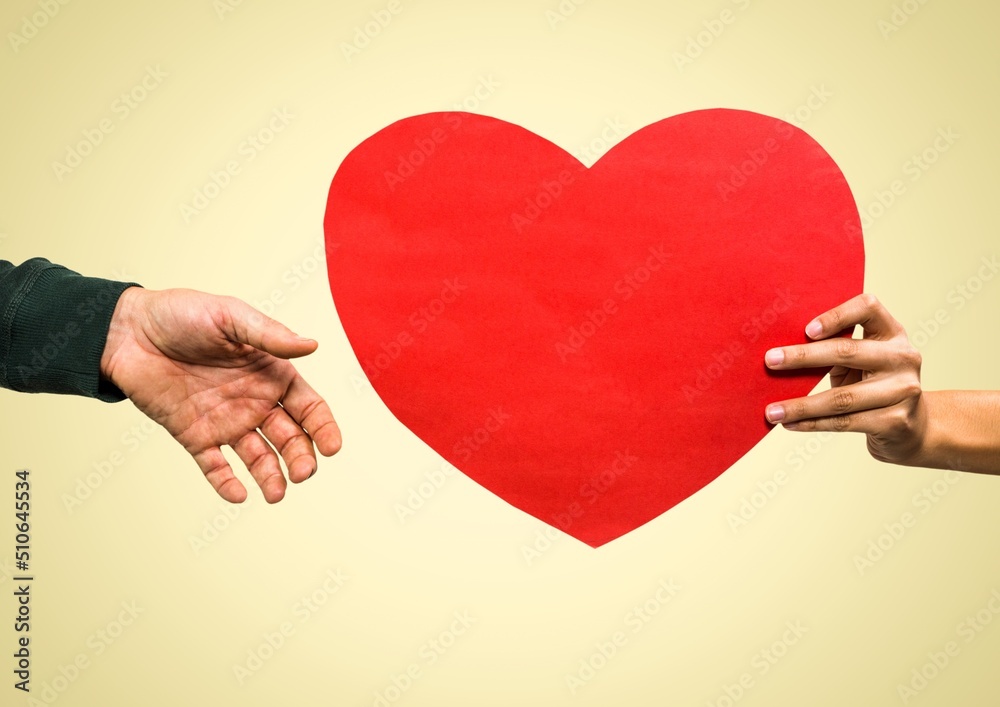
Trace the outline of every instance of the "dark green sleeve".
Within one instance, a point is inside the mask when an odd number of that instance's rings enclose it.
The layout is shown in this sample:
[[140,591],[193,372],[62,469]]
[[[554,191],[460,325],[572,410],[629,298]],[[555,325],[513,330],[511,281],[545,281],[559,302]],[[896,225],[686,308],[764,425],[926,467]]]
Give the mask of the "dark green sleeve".
[[108,402],[122,401],[125,397],[118,388],[100,376],[100,364],[113,312],[123,291],[134,284],[86,277],[41,258],[34,258],[18,266],[0,259],[0,386],[21,392],[71,394],[92,397]]

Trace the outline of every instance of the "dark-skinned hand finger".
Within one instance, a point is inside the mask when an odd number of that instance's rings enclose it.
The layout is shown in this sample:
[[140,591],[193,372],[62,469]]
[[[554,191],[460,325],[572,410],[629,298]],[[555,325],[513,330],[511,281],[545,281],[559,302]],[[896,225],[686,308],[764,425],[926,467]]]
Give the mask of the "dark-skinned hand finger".
[[765,355],[765,362],[770,369],[783,370],[837,366],[859,370],[877,371],[919,368],[920,359],[919,354],[908,342],[893,342],[840,338],[836,338],[808,344],[789,346],[768,350]]
[[874,410],[891,407],[905,399],[919,394],[921,389],[918,379],[905,385],[895,378],[872,379],[849,386],[836,388],[810,396],[772,404],[767,407],[765,414],[768,421],[772,423],[792,423],[807,419],[835,417],[868,410]]
[[824,339],[835,335],[859,325],[863,327],[866,338],[885,340],[905,334],[905,330],[891,315],[874,295],[862,294],[818,316],[806,326],[806,335],[815,340]]
[[877,409],[843,415],[805,420],[783,425],[785,429],[792,431],[809,432],[822,431],[845,432],[856,432],[871,435],[884,434],[887,429],[907,424],[905,419],[906,411],[903,406],[898,407]]

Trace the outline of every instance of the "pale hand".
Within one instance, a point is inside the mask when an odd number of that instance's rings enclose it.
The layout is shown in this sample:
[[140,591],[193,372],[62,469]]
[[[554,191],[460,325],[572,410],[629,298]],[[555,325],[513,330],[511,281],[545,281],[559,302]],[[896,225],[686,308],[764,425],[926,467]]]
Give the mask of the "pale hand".
[[227,501],[241,503],[248,494],[221,452],[222,446],[230,446],[247,467],[269,503],[281,501],[288,486],[275,451],[281,455],[293,484],[306,480],[318,469],[314,444],[324,456],[332,456],[341,448],[341,433],[326,402],[303,379],[288,360],[315,352],[317,342],[299,337],[238,299],[179,289],[154,291],[133,287],[126,290],[116,306],[101,364],[102,375],[123,391],[141,411],[165,428],[193,457],[215,490]]

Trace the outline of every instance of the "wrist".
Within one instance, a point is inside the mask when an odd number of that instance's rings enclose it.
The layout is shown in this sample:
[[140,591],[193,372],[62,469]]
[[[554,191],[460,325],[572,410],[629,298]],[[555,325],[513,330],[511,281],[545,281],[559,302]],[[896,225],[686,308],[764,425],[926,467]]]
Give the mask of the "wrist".
[[937,432],[934,428],[934,417],[930,412],[927,392],[921,392],[916,404],[907,443],[902,447],[896,463],[905,466],[918,467],[933,466],[931,458],[939,443],[934,440]]
[[122,354],[130,340],[134,338],[134,332],[138,323],[139,301],[145,293],[141,287],[133,286],[123,291],[116,304],[110,323],[104,349],[100,363],[100,373],[102,378],[121,388],[120,380],[116,380],[116,372],[119,368]]

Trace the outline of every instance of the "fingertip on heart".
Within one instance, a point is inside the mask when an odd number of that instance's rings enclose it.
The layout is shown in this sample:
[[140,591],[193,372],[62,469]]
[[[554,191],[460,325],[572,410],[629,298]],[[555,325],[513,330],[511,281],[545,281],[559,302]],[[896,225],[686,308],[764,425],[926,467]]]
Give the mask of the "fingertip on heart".
[[777,367],[784,363],[785,359],[785,352],[781,349],[771,349],[765,353],[765,363],[770,367]]
[[805,331],[807,336],[812,339],[817,339],[822,337],[823,333],[823,326],[819,320],[814,320],[806,326]]
[[767,407],[766,412],[766,419],[773,424],[776,424],[782,421],[785,417],[785,411],[782,405],[775,404]]

